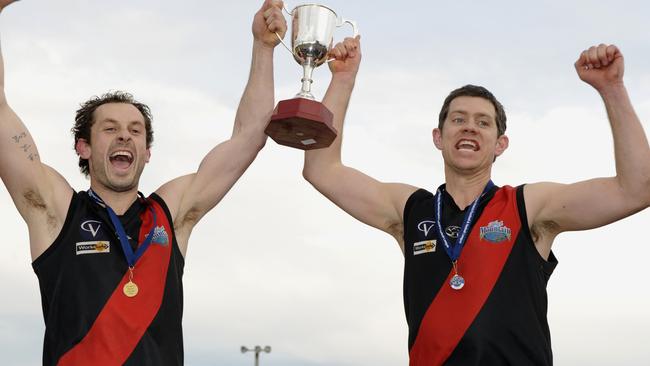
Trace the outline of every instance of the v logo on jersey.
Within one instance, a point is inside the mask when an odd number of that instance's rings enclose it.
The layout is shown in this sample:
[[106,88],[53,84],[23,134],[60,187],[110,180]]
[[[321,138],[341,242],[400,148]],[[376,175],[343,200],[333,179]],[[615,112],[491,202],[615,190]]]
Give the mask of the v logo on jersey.
[[93,238],[95,238],[101,226],[101,222],[94,220],[86,220],[80,226],[82,230],[86,231],[91,233]]
[[417,228],[424,233],[425,237],[427,237],[430,230],[434,227],[435,221],[427,220],[425,220],[418,223]]

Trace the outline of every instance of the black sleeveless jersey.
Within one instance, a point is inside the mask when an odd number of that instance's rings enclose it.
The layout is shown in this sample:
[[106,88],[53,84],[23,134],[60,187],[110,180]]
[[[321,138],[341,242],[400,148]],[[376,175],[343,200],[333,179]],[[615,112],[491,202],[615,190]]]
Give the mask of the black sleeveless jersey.
[[[429,314],[437,309],[431,304],[445,300],[438,300],[439,293],[446,292],[452,296],[466,290],[475,283],[468,281],[463,289],[450,291],[449,279],[453,270],[451,261],[444,248],[435,225],[435,203],[433,194],[423,189],[414,192],[406,203],[404,211],[404,251],[405,259],[404,282],[404,303],[409,332],[409,342],[410,366],[457,365],[461,366],[482,365],[552,365],[552,355],[547,316],[547,300],[546,285],[557,263],[553,253],[545,261],[535,248],[528,226],[523,195],[523,186],[515,187],[494,187],[480,199],[472,230],[458,262],[460,276],[471,271],[473,264],[463,260],[465,254],[479,244],[496,248],[507,239],[512,240],[510,251],[503,256],[502,267],[494,278],[493,285],[476,308],[476,313],[470,316],[466,327],[458,331],[458,339],[451,342],[448,352],[441,356],[440,361],[429,361],[440,351],[432,346],[426,356],[414,356],[414,348],[426,348],[431,344],[439,342],[449,334],[445,319],[454,319],[459,316],[454,303],[447,314]],[[455,243],[465,212],[457,207],[451,196],[443,190],[442,227],[450,243]],[[425,316],[437,316],[438,322],[424,322]],[[517,232],[510,239],[510,227],[518,227]],[[464,303],[459,303],[457,308],[463,308]],[[422,329],[426,327],[439,329]]]
[[[173,230],[171,215],[163,200],[154,193],[147,200],[139,199],[119,218],[124,227],[133,251],[156,223],[152,243],[135,265],[133,282],[140,285],[140,293],[131,300],[122,293],[123,280],[128,273],[128,265],[117,235],[106,210],[91,199],[86,192],[74,192],[62,230],[51,246],[33,262],[33,268],[39,280],[45,326],[43,365],[91,364],[84,356],[73,358],[67,362],[62,361],[67,352],[72,354],[75,348],[90,347],[90,354],[100,353],[100,348],[107,355],[114,353],[123,337],[115,337],[114,333],[130,335],[140,319],[148,317],[140,333],[119,361],[101,355],[93,359],[94,366],[120,364],[138,366],[183,365],[183,341],[181,324],[183,305],[182,279],[184,264],[184,259],[178,247]],[[112,308],[114,302],[126,304],[128,310],[129,301],[143,301],[152,291],[151,281],[159,281],[159,301],[148,310],[140,304],[122,318],[120,314],[121,308]],[[148,212],[154,213],[153,207],[158,213],[151,223],[143,224]],[[165,250],[168,255],[161,260],[151,257],[158,250]],[[144,271],[153,264],[154,271]],[[149,315],[139,313],[146,310]]]

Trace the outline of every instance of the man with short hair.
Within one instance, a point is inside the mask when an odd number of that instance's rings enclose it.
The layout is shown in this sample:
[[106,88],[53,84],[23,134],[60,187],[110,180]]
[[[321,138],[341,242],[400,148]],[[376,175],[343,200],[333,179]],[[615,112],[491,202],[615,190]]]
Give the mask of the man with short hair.
[[[644,131],[628,97],[623,81],[623,56],[616,46],[602,44],[583,51],[574,65],[579,78],[596,89],[604,101],[613,134],[617,176],[589,180],[572,184],[543,183],[498,187],[490,180],[494,160],[508,148],[504,108],[486,88],[468,85],[453,91],[446,99],[440,113],[438,127],[433,129],[433,143],[442,152],[446,182],[434,193],[406,184],[380,182],[341,163],[341,134],[328,149],[306,151],[303,175],[318,191],[358,220],[392,235],[397,241],[405,257],[404,286],[404,302],[409,331],[408,346],[411,366],[456,365],[552,365],[552,358],[547,313],[546,284],[557,263],[551,249],[555,237],[562,232],[591,229],[614,222],[650,206],[650,150]],[[361,59],[360,40],[349,38],[331,50],[336,61],[331,62],[332,79],[323,102],[334,114],[334,128],[341,130]]]
[[[285,35],[286,23],[281,13],[282,0],[266,0],[254,17],[252,31],[254,37],[252,61],[249,79],[238,109],[231,138],[213,148],[203,160],[196,172],[167,182],[146,199],[138,190],[140,176],[151,155],[150,147],[153,139],[152,118],[148,107],[124,92],[109,93],[85,102],[77,113],[73,130],[81,171],[90,178],[90,190],[77,192],[52,168],[44,164],[29,131],[7,103],[4,93],[4,69],[0,67],[0,175],[18,210],[28,225],[33,266],[39,280],[45,326],[43,365],[183,365],[182,312],[182,279],[184,259],[192,229],[201,218],[219,202],[252,162],[267,140],[264,131],[274,107],[273,53],[278,41],[276,34]],[[13,0],[0,0],[0,10],[4,9]]]

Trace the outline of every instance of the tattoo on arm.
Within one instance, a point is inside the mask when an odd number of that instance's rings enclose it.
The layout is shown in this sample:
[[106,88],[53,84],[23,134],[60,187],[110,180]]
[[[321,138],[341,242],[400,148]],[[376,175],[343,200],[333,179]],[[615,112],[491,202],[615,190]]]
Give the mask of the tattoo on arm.
[[[24,143],[23,145],[19,145],[19,146],[23,151],[23,152],[27,154],[27,158],[31,161],[32,161],[39,156],[38,154],[31,152],[32,146],[33,145]],[[18,144],[24,139],[28,136],[26,132],[22,132],[22,133],[12,137],[13,142],[17,144]]]
[[15,143],[19,143],[21,139],[25,138],[27,136],[25,132],[23,132],[20,134],[12,137]]

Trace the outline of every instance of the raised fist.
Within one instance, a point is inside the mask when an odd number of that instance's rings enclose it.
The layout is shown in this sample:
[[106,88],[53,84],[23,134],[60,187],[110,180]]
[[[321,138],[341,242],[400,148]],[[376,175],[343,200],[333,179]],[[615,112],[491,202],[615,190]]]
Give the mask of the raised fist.
[[609,86],[620,84],[623,82],[624,66],[623,55],[615,45],[611,45],[599,44],[601,45],[591,47],[580,54],[579,58],[574,64],[580,79],[589,84],[599,91]]
[[265,0],[262,6],[255,15],[252,28],[253,34],[255,39],[261,41],[265,45],[269,47],[274,47],[280,42],[275,33],[278,33],[279,36],[283,38],[287,30],[287,23],[282,13],[283,3],[281,0]]

